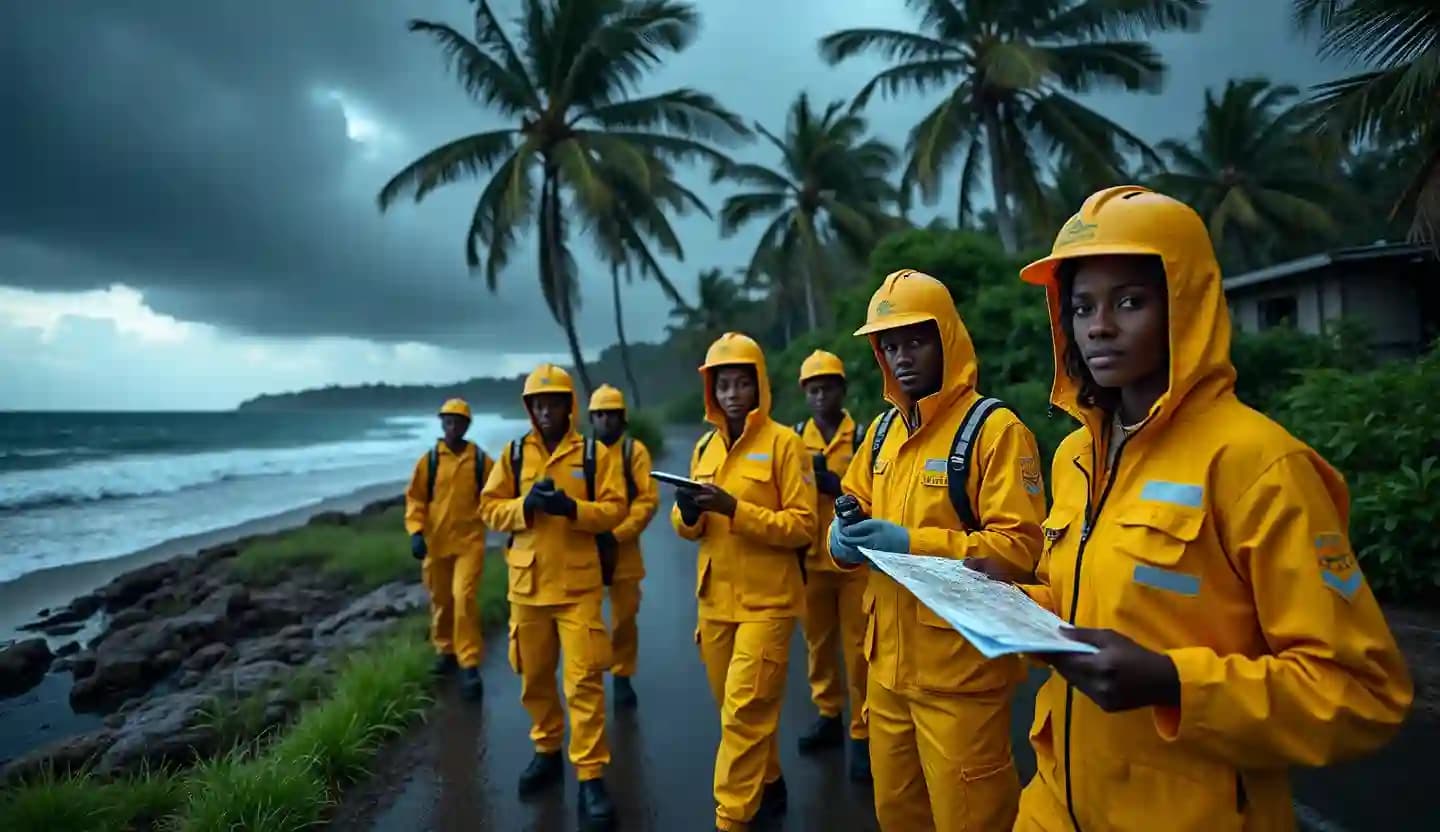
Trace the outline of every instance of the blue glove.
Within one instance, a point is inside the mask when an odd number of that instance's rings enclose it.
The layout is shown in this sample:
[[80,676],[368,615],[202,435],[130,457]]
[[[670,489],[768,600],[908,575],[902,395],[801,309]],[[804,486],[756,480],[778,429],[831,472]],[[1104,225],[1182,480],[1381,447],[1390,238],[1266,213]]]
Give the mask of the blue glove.
[[910,543],[908,530],[891,522],[872,518],[860,521],[842,528],[838,533],[841,545],[857,550],[863,548],[887,552],[908,553]]
[[830,525],[828,540],[831,554],[835,561],[846,566],[858,566],[864,564],[866,560],[859,550],[852,545],[845,543],[842,537],[844,527],[837,517]]

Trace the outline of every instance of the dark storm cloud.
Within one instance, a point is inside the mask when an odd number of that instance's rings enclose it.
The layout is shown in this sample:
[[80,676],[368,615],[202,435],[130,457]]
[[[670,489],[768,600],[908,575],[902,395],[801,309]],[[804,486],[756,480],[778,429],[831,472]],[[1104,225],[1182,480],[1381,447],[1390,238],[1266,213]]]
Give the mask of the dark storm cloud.
[[[414,2],[110,0],[104,3],[0,3],[0,283],[42,290],[84,289],[121,282],[138,287],[156,311],[260,334],[340,334],[517,351],[554,349],[562,343],[537,298],[527,250],[519,251],[497,297],[465,275],[460,245],[476,185],[460,185],[381,218],[373,196],[386,177],[423,150],[463,133],[496,126],[446,76],[435,48],[403,28],[409,16],[445,19],[467,31],[468,6],[460,0]],[[714,93],[730,108],[779,130],[793,94],[806,87],[818,101],[849,96],[879,66],[869,62],[826,68],[815,55],[815,38],[839,27],[875,25],[913,28],[915,18],[891,2],[790,2],[778,7],[752,0],[699,4],[705,15],[705,36],[657,75],[653,88],[692,85]],[[1282,2],[1261,12],[1239,0],[1220,0],[1203,35],[1168,36],[1156,41],[1176,69],[1165,96],[1096,98],[1103,110],[1150,139],[1192,130],[1202,89],[1231,75],[1269,72],[1292,82],[1319,80],[1311,52],[1288,31]],[[682,284],[702,266],[742,264],[754,237],[720,242],[711,223],[694,218],[679,225],[690,256],[673,274]],[[872,107],[872,120],[881,134],[898,144],[932,100],[909,98]],[[609,341],[607,287],[587,282],[581,336],[593,347]],[[365,146],[348,138],[346,115],[332,93],[343,95],[388,131],[387,141]],[[630,312],[642,334],[657,334],[666,305],[652,290]],[[772,162],[758,146],[741,155]],[[723,191],[702,189],[717,208]],[[495,5],[507,20],[515,3]]]

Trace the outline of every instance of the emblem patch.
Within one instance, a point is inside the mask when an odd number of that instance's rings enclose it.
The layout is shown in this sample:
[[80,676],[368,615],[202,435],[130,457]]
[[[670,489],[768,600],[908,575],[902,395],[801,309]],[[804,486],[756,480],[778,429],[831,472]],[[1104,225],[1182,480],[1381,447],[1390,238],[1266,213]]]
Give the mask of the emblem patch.
[[1317,560],[1323,583],[1347,601],[1351,601],[1363,583],[1363,577],[1355,557],[1344,536],[1338,533],[1323,533],[1316,536],[1314,543]]
[[1020,471],[1025,490],[1032,495],[1042,494],[1043,484],[1037,459],[1033,457],[1021,457],[1019,461]]
[[1056,245],[1061,246],[1074,244],[1092,239],[1097,235],[1098,224],[1087,223],[1083,221],[1078,212],[1062,229]]

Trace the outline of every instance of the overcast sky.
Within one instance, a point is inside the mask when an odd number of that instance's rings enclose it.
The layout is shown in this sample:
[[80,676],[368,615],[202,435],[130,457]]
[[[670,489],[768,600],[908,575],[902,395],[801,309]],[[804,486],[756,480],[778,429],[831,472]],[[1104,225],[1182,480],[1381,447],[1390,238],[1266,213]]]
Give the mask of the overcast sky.
[[[251,395],[332,383],[441,381],[520,371],[545,358],[565,359],[564,340],[540,302],[530,245],[522,245],[495,295],[465,271],[462,239],[479,185],[461,184],[380,216],[373,200],[378,189],[398,168],[438,143],[501,123],[472,103],[447,74],[436,48],[404,27],[410,16],[445,20],[469,33],[469,5],[463,0],[205,0],[0,3],[0,405],[0,409],[225,408]],[[881,66],[864,60],[827,68],[816,53],[818,37],[849,26],[915,27],[901,0],[727,0],[702,3],[704,29],[697,43],[647,82],[645,92],[691,85],[779,133],[793,96],[805,89],[819,102],[848,97]],[[1343,71],[1316,60],[1312,44],[1293,32],[1282,0],[1216,0],[1202,32],[1154,38],[1172,70],[1160,96],[1094,96],[1091,104],[1150,140],[1192,132],[1204,89],[1230,78],[1258,74],[1305,86]],[[711,223],[697,216],[678,225],[689,256],[670,273],[688,291],[701,268],[746,263],[758,230],[722,241]],[[581,341],[593,353],[614,340],[607,275],[585,257]],[[669,304],[650,286],[629,289],[627,329],[635,339],[660,338]],[[935,99],[913,96],[869,108],[875,132],[898,144]],[[725,193],[695,176],[695,188],[717,209]],[[953,195],[919,213],[953,213]],[[762,148],[753,145],[737,155],[769,162]],[[508,21],[519,0],[494,3]]]

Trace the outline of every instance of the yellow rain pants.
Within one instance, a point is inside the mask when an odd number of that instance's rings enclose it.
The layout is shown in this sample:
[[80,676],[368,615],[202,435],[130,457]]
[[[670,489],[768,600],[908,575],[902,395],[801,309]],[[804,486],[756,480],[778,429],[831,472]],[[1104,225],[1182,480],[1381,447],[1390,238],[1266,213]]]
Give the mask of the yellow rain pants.
[[[865,616],[862,605],[864,593],[869,580],[868,571],[845,572],[831,571],[810,571],[806,586],[806,612],[803,625],[808,657],[808,676],[812,699],[822,716],[837,717],[842,713],[848,689],[851,708],[849,730],[852,739],[867,739],[869,735],[864,717],[868,667],[864,653]],[[841,683],[839,663],[843,655],[846,683]]]
[[638,635],[637,618],[642,596],[640,579],[624,580],[616,580],[609,588],[612,628],[612,661],[611,672],[617,676],[629,677],[635,675],[638,652]]

